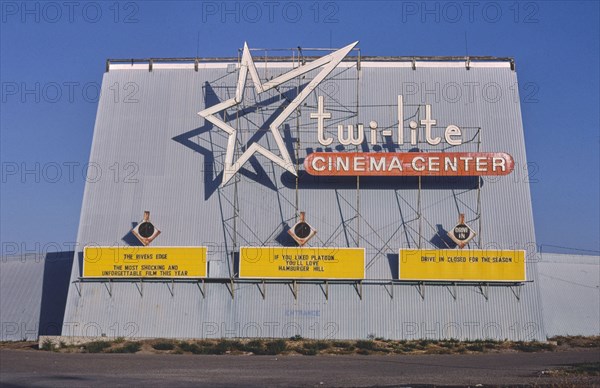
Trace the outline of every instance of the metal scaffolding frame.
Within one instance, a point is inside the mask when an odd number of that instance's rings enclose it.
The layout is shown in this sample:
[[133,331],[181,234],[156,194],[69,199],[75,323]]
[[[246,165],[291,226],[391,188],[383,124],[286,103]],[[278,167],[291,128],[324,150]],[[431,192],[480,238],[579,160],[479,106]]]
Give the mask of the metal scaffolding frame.
[[82,288],[84,283],[101,283],[111,299],[114,295],[113,285],[117,283],[134,284],[141,297],[144,297],[144,284],[165,284],[171,297],[175,296],[175,284],[195,284],[198,288],[202,299],[207,299],[207,284],[224,285],[227,289],[232,299],[235,299],[235,289],[238,284],[255,284],[263,300],[267,299],[267,284],[282,284],[287,285],[294,299],[298,299],[300,285],[318,285],[322,291],[325,301],[329,301],[329,287],[333,285],[347,285],[354,288],[360,300],[364,300],[364,286],[379,286],[383,287],[392,300],[394,297],[394,286],[404,286],[415,287],[422,300],[426,297],[425,286],[446,288],[456,302],[459,288],[464,287],[475,287],[482,296],[487,300],[489,299],[489,289],[495,287],[508,287],[517,301],[520,301],[522,286],[533,281],[529,280],[521,282],[511,282],[503,281],[499,282],[455,281],[419,281],[388,279],[369,279],[353,280],[331,279],[295,279],[235,278],[118,278],[120,279],[80,277],[72,282],[81,298]]
[[[232,180],[217,189],[222,216],[223,232],[229,277],[225,279],[206,278],[202,280],[201,296],[206,297],[205,281],[215,281],[225,283],[233,299],[236,282],[256,282],[262,298],[266,299],[266,284],[274,282],[266,279],[240,279],[235,270],[236,254],[239,261],[240,234],[238,229],[244,225],[251,230],[240,217],[240,205],[238,187],[241,177],[236,173]],[[401,222],[386,242],[380,247],[371,246],[377,252],[371,261],[365,264],[365,271],[385,249],[394,251],[389,244],[396,234],[403,230],[409,249],[411,245],[409,236],[416,232],[417,238],[412,240],[420,250],[423,246],[423,233],[424,223],[450,248],[443,238],[434,227],[423,215],[422,186],[423,177],[419,176],[416,208],[412,208],[416,213],[416,218],[405,220],[400,200],[409,203],[399,194],[399,190],[394,189]],[[342,213],[340,225],[325,241],[316,236],[320,243],[325,245],[342,232],[346,234],[347,245],[361,246],[361,221],[374,232],[373,228],[362,216],[360,210],[360,177],[356,176],[356,199],[354,205],[336,191],[337,201],[343,200],[354,212],[354,216],[346,220]],[[465,59],[467,67],[471,60],[490,61],[509,61],[514,69],[514,60],[510,58],[480,57],[360,57],[360,49],[354,48],[359,53],[357,57],[344,58],[344,61],[356,61],[356,107],[345,107],[352,117],[359,118],[359,99],[360,61],[412,61],[414,70],[416,61],[453,61]],[[303,51],[332,51],[336,49],[311,48],[303,49],[299,47],[291,49],[249,49],[254,52],[265,51],[261,58],[265,61],[263,79],[268,80],[268,62],[291,62],[295,68],[316,57],[304,56]],[[439,282],[403,281],[392,279],[380,280],[367,279],[358,282],[354,281],[347,283],[353,285],[362,300],[362,283],[382,284],[392,299],[394,285],[411,285],[416,286],[422,298],[425,299],[424,289],[425,285],[444,285],[456,300],[456,290],[457,282]],[[284,225],[293,220],[297,221],[301,205],[299,189],[300,183],[296,175],[294,201],[285,201],[294,208],[294,217],[286,218],[281,213],[281,222],[264,242],[256,236],[261,245],[267,244]],[[295,128],[296,139],[292,141],[297,171],[299,171],[299,164],[301,145],[301,130],[300,117],[302,107],[296,107]],[[159,58],[161,59],[120,60],[107,60],[107,70],[111,63],[126,63],[149,62],[150,66],[155,62],[184,62],[193,60],[196,65],[200,62],[200,58]],[[478,247],[482,247],[482,228],[481,179],[478,179],[474,220],[478,220]],[[239,155],[239,149],[245,147],[244,130],[240,128],[240,110],[247,108],[243,103],[236,105],[235,126],[241,136],[236,138],[234,161]],[[459,282],[461,286],[475,285],[487,299],[489,283],[479,282]],[[313,280],[307,282],[320,284],[327,300],[329,284],[336,283],[347,284],[343,281],[329,280],[322,282]],[[288,282],[295,299],[298,294],[298,284],[306,282],[296,279],[274,281]],[[481,128],[469,128],[477,130],[475,134],[467,143],[476,143],[478,153],[481,147]],[[222,62],[226,60],[234,60],[240,65],[242,58],[240,49],[237,58],[206,58],[207,62]],[[291,56],[268,57],[269,51],[291,51]],[[297,78],[295,90],[298,94],[301,89],[301,80]],[[275,88],[282,100],[287,98],[279,89]],[[277,186],[275,168],[271,162],[274,181]],[[418,146],[426,144],[424,140],[417,138]],[[416,106],[418,116],[424,103]],[[413,228],[408,224],[418,221],[417,228]],[[280,187],[275,187],[281,203]],[[353,232],[355,239],[351,242],[349,232]],[[519,286],[524,283],[509,283],[513,286]],[[520,294],[513,291],[518,300]],[[355,151],[359,151],[359,146],[355,146]],[[228,209],[231,215],[225,216]],[[225,119],[232,116],[225,114]],[[140,291],[143,284],[140,280]],[[458,195],[453,192],[455,199]],[[351,225],[355,221],[355,228]]]

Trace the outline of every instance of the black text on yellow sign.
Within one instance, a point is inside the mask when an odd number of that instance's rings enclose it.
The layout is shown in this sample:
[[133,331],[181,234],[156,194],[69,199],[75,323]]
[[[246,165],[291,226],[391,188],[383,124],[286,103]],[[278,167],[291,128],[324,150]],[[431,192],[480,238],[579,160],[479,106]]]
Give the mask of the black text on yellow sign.
[[466,250],[455,249],[433,250],[403,250],[399,251],[399,280],[445,281],[482,281],[491,282],[495,281],[506,282],[521,282],[526,280],[525,250]]
[[83,277],[108,278],[203,278],[207,276],[207,247],[93,247],[84,247]]
[[363,279],[365,274],[364,268],[365,252],[363,248],[340,248],[322,247],[318,248],[298,247],[241,247],[240,252],[240,261],[239,270],[241,278],[267,278],[290,279]]

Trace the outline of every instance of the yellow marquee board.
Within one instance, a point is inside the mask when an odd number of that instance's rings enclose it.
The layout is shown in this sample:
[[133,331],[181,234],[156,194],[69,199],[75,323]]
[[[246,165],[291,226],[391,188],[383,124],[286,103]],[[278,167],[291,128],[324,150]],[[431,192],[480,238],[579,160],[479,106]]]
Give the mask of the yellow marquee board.
[[433,250],[405,250],[401,249],[399,253],[399,280],[441,281],[452,281],[521,282],[526,280],[525,250],[467,250],[455,249]]
[[316,248],[298,247],[241,247],[240,252],[239,278],[266,278],[289,279],[364,279],[365,273],[365,253],[364,248],[345,248],[323,247]]
[[88,246],[84,248],[83,269],[83,277],[106,278],[203,278],[207,276],[207,247],[139,247],[135,246],[113,247]]

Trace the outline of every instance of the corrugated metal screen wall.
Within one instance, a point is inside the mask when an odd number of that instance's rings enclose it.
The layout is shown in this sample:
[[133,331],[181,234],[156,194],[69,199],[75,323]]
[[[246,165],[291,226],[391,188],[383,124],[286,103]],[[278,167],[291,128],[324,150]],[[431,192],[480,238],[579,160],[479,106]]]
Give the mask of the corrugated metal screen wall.
[[[295,222],[297,211],[305,211],[309,223],[319,232],[309,245],[366,248],[366,279],[390,280],[398,277],[398,248],[444,248],[445,233],[456,224],[459,213],[465,213],[467,221],[479,234],[469,247],[523,249],[528,250],[527,282],[521,288],[431,285],[385,284],[329,284],[327,296],[323,284],[299,284],[295,298],[291,283],[267,284],[264,299],[256,283],[233,282],[208,282],[204,297],[198,284],[179,282],[93,282],[71,284],[62,334],[153,337],[287,337],[298,334],[308,338],[364,338],[370,335],[388,338],[448,338],[545,339],[536,270],[535,237],[516,73],[507,66],[472,67],[468,70],[463,66],[397,66],[397,62],[372,65],[346,62],[331,73],[280,129],[289,151],[300,169],[297,191],[295,177],[259,154],[252,158],[228,185],[219,189],[228,134],[200,118],[196,112],[234,96],[238,73],[233,65],[180,69],[112,69],[104,75],[90,159],[91,169],[86,186],[71,281],[75,282],[81,275],[82,247],[87,244],[122,245],[131,242],[130,230],[146,209],[162,233],[153,244],[169,246],[208,245],[209,278],[236,277],[235,258],[240,245],[292,245],[285,230]],[[396,104],[398,94],[404,95],[406,120],[423,118],[425,104],[430,104],[439,127],[454,124],[463,128],[465,143],[452,151],[510,152],[516,163],[513,174],[498,178],[423,178],[420,191],[417,178],[362,178],[358,187],[356,178],[311,177],[303,173],[302,161],[308,153],[329,149],[317,143],[316,122],[309,114],[316,112],[318,94],[323,96],[332,118],[326,121],[326,132],[335,138],[330,150],[383,152],[410,151],[411,145],[380,144],[343,147],[337,140],[337,126],[377,121],[379,129],[397,125]],[[236,159],[251,140],[279,154],[267,125],[319,70],[258,96],[248,80],[244,103],[227,111],[227,121],[239,130]],[[288,70],[273,62],[257,69],[264,80]],[[448,150],[441,144],[435,147],[423,143],[418,147],[425,151]]]

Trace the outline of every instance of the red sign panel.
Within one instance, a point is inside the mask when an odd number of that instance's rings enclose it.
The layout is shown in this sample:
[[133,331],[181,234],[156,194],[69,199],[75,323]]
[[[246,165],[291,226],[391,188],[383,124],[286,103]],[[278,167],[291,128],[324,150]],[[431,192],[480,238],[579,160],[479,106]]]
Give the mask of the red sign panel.
[[492,175],[496,176],[509,174],[514,169],[514,161],[510,154],[494,152],[450,152],[446,153],[432,152],[378,153],[316,152],[307,156],[304,162],[305,171],[312,175],[331,176],[479,176]]

